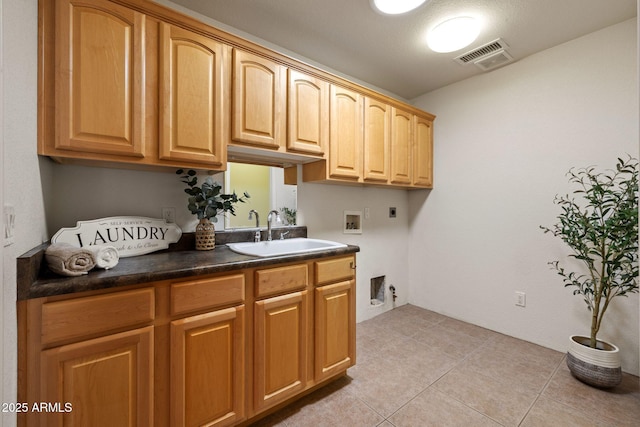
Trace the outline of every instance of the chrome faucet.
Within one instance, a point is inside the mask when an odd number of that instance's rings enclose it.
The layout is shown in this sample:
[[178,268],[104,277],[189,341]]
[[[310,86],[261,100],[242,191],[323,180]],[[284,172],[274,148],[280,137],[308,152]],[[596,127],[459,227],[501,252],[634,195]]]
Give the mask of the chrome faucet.
[[276,222],[281,222],[280,215],[279,217],[279,213],[277,210],[273,210],[269,212],[267,219],[267,240],[270,241],[272,240],[271,228],[272,218],[272,214],[276,214]]
[[259,216],[258,212],[253,209],[249,211],[249,214],[248,219],[251,220],[252,219],[252,215],[255,214],[256,223],[256,227],[257,229],[254,235],[254,242],[260,242],[261,238],[260,226],[259,221]]

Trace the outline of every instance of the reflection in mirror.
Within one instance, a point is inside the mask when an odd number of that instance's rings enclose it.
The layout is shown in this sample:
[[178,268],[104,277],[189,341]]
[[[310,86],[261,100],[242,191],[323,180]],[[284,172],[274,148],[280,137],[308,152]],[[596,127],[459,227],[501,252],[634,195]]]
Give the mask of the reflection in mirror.
[[234,191],[239,195],[246,191],[251,197],[244,203],[237,203],[236,208],[236,216],[230,215],[225,215],[225,229],[256,227],[255,216],[252,220],[248,219],[250,210],[258,211],[261,227],[266,227],[268,212],[275,209],[281,213],[282,224],[272,224],[276,226],[287,224],[294,225],[294,216],[288,215],[284,213],[295,213],[297,208],[297,186],[284,184],[284,172],[283,168],[229,162],[225,177],[225,193],[230,193]]

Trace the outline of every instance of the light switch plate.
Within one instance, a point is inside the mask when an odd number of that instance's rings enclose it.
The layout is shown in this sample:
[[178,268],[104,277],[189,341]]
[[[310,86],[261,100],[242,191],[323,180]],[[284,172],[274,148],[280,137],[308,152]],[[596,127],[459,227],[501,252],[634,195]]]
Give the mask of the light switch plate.
[[10,205],[4,205],[3,210],[4,237],[4,246],[8,246],[15,243],[15,210],[14,206]]

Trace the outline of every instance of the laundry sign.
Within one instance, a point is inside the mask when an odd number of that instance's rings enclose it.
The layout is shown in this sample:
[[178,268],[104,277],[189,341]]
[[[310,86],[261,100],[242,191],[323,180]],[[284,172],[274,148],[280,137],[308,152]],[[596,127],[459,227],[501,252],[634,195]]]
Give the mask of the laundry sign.
[[109,217],[86,221],[78,221],[75,228],[61,228],[51,239],[51,243],[67,243],[79,247],[83,247],[99,245],[109,245],[116,248],[120,257],[130,257],[149,253],[168,248],[168,244],[177,242],[183,233],[175,223],[168,223],[164,220],[142,217]]

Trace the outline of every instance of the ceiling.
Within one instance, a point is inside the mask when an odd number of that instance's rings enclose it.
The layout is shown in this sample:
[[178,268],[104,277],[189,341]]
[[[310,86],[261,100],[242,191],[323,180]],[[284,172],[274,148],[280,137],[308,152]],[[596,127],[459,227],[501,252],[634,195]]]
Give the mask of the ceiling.
[[[462,66],[452,59],[464,53],[499,38],[509,45],[508,53],[517,61],[534,53],[637,16],[636,0],[429,0],[417,9],[404,15],[390,16],[379,14],[372,9],[369,0],[171,0],[175,3],[286,49],[345,75],[353,77],[408,100],[433,90],[484,72],[471,63]],[[475,16],[481,19],[483,28],[479,36],[472,45],[459,51],[446,54],[432,52],[426,47],[426,32],[444,19],[457,15]]]

